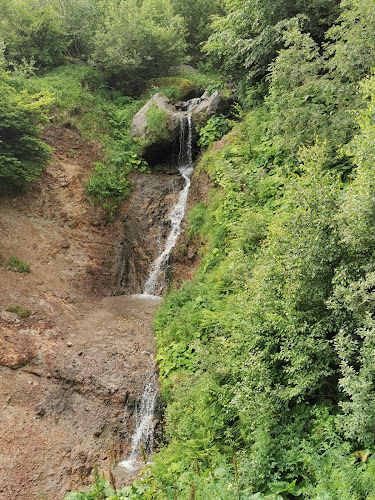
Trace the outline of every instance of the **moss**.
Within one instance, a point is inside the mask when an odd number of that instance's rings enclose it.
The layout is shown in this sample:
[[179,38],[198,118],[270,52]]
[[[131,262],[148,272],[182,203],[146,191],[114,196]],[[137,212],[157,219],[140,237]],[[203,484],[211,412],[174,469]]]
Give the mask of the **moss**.
[[[172,89],[172,95],[170,96],[168,91],[163,90],[170,98],[181,99],[188,98],[193,95],[197,92],[197,88],[195,84],[190,80],[185,78],[175,77],[165,77],[161,78],[155,78],[148,81],[146,85],[146,91],[154,91],[157,89]],[[178,90],[178,94],[174,92],[174,89]]]

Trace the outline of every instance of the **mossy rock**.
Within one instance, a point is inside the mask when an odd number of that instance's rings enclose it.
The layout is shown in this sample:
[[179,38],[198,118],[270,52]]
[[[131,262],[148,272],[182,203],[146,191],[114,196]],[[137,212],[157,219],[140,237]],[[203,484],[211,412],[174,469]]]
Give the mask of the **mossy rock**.
[[179,99],[189,99],[195,97],[200,91],[196,86],[191,80],[185,78],[175,77],[164,77],[160,78],[155,78],[148,81],[146,85],[146,91],[153,91],[156,89],[170,89],[177,88],[179,95],[175,96],[176,100]]

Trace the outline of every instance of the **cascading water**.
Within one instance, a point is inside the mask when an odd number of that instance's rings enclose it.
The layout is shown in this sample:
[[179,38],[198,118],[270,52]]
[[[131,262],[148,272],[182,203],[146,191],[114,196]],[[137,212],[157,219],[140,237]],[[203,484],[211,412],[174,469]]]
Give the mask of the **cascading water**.
[[[182,114],[180,128],[180,148],[178,160],[178,169],[185,182],[183,189],[179,193],[178,199],[169,216],[171,228],[165,247],[153,264],[142,294],[129,296],[132,301],[143,303],[148,300],[154,302],[161,298],[155,294],[157,287],[160,292],[162,287],[159,282],[160,276],[164,277],[165,270],[171,251],[175,245],[181,232],[181,224],[184,217],[191,183],[190,178],[193,172],[192,135],[193,135],[191,110],[202,100],[199,98],[188,101],[187,112]],[[144,388],[139,409],[136,413],[135,431],[132,437],[132,446],[130,454],[127,460],[120,462],[120,466],[124,467],[129,472],[133,472],[143,467],[139,459],[141,455],[148,455],[152,453],[153,446],[154,418],[154,413],[157,390],[157,385],[153,359],[151,355],[151,373]]]
[[[193,172],[192,143],[192,122],[191,111],[198,103],[199,99],[192,99],[189,104],[186,116],[181,116],[180,135],[180,146],[178,170],[185,181],[185,185],[179,194],[178,200],[176,204],[173,208],[169,216],[171,226],[171,230],[168,236],[165,248],[161,254],[157,258],[152,265],[151,270],[143,291],[143,295],[154,295],[158,284],[158,280],[161,274],[164,273],[169,257],[171,251],[174,247],[181,232],[181,226],[184,216],[188,198],[189,190],[191,183],[190,178]],[[187,127],[187,135],[186,132],[186,125]]]
[[154,428],[153,423],[157,389],[156,376],[154,370],[154,361],[151,355],[152,365],[152,371],[145,386],[142,396],[139,408],[136,409],[136,423],[135,430],[132,437],[132,445],[131,452],[128,459],[118,464],[130,472],[138,470],[141,466],[139,459],[142,455],[146,456],[151,454],[153,450],[153,444]]

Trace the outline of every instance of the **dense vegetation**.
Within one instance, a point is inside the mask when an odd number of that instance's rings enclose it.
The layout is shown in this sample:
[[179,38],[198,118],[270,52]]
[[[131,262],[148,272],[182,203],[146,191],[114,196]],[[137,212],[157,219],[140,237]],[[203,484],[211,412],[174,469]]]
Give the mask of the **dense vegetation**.
[[[338,20],[332,24],[338,6],[324,2],[329,14],[319,23],[311,15],[308,24],[296,17],[284,23],[277,55],[273,46],[266,47],[267,19],[262,30],[245,46],[239,32],[240,24],[229,20],[246,6],[260,16],[256,2],[230,2],[230,16],[215,21],[215,31],[207,44],[213,54],[222,50],[224,70],[234,73],[232,56],[236,56],[240,95],[248,110],[242,123],[229,134],[221,148],[213,148],[204,155],[198,168],[206,170],[213,184],[208,201],[198,204],[190,215],[190,239],[203,241],[202,261],[196,277],[168,295],[156,319],[159,364],[166,407],[166,446],[158,455],[142,486],[147,487],[149,498],[270,498],[363,499],[375,496],[375,462],[371,455],[374,444],[374,326],[373,322],[374,266],[374,143],[375,77],[370,74],[374,53],[374,3],[354,1],[342,3]],[[264,67],[255,49],[267,50]],[[269,15],[270,2],[261,3]],[[240,45],[250,52],[234,51]],[[284,16],[280,6],[276,15]]]
[[[313,0],[309,2],[281,0],[230,0],[209,2],[177,0],[82,0],[76,1],[0,0],[0,36],[4,42],[4,56],[0,76],[0,124],[10,124],[5,135],[0,127],[0,177],[17,186],[35,178],[48,152],[40,140],[39,124],[54,91],[56,110],[65,111],[59,117],[106,145],[106,158],[96,166],[87,190],[94,200],[104,197],[111,217],[129,189],[125,174],[133,167],[146,168],[139,156],[139,146],[129,140],[128,127],[132,116],[149,96],[146,80],[164,75],[170,64],[198,58],[198,45],[203,47],[203,55],[232,82],[244,111],[235,110],[242,120],[214,149],[209,145],[229,129],[227,117],[215,117],[201,131],[200,145],[206,149],[196,173],[210,176],[211,193],[190,212],[188,237],[194,246],[201,245],[201,264],[194,279],[169,292],[155,320],[162,391],[165,404],[165,441],[142,480],[116,494],[98,474],[91,493],[72,493],[66,498],[193,499],[268,499],[297,498],[358,500],[375,498],[375,460],[372,456],[375,440],[375,322],[375,76],[372,69],[375,58],[375,3],[371,0]],[[175,85],[166,90],[177,97]]]

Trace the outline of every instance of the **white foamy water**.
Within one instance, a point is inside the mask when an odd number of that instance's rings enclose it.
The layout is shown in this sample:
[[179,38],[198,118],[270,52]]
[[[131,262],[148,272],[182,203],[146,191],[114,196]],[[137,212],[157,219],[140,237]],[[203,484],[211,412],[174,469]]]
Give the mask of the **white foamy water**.
[[[180,191],[178,199],[169,216],[171,227],[164,250],[157,258],[152,265],[150,273],[145,285],[143,295],[154,295],[157,286],[161,286],[159,280],[163,281],[165,275],[165,271],[169,258],[170,252],[174,247],[181,232],[181,224],[184,218],[191,182],[190,178],[193,172],[192,145],[192,118],[190,112],[193,107],[197,105],[200,99],[194,99],[188,109],[187,117],[181,118],[179,164],[178,170],[185,181],[184,188]],[[187,135],[186,132],[186,124],[187,126]]]
[[[180,192],[176,203],[169,214],[171,229],[164,248],[153,264],[142,295],[133,295],[127,298],[128,307],[139,308],[143,300],[149,299],[153,302],[162,298],[154,293],[157,287],[162,290],[162,285],[159,280],[164,281],[165,271],[171,251],[175,245],[181,232],[181,224],[184,217],[191,183],[190,178],[193,172],[192,143],[192,119],[190,111],[200,102],[201,98],[190,100],[186,114],[181,116],[180,137],[180,148],[178,162],[178,169],[185,182],[184,186]],[[154,414],[157,391],[156,375],[154,369],[154,361],[151,355],[152,370],[144,389],[139,407],[135,412],[136,418],[135,428],[132,438],[132,445],[129,457],[118,464],[130,473],[141,469],[144,464],[142,455],[151,456],[153,449],[154,423]],[[118,308],[122,303],[118,304],[118,299],[111,305]]]
[[[153,449],[154,423],[153,421],[157,391],[156,378],[154,371],[153,371],[148,380],[144,388],[139,408],[136,409],[136,421],[135,430],[132,437],[132,447],[128,459],[121,462],[118,464],[130,472],[138,470],[145,465],[142,461],[142,457],[143,453],[149,457],[152,453]],[[152,369],[154,369],[154,364],[152,359]]]

